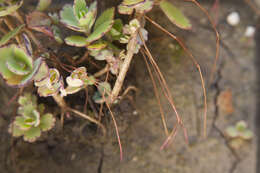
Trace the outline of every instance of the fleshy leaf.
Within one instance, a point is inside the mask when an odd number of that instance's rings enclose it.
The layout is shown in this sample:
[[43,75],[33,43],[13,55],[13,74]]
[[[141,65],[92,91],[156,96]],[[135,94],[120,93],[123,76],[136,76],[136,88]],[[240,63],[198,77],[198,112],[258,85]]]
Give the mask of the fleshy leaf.
[[177,26],[183,29],[191,29],[191,25],[190,21],[186,18],[180,10],[171,3],[166,0],[164,0],[160,2],[160,7],[161,9],[169,19],[169,20]]
[[61,22],[67,26],[65,27],[67,27],[75,31],[84,32],[86,32],[86,29],[83,27],[81,27],[79,26],[77,18],[74,15],[74,11],[72,6],[70,5],[65,5],[60,13]]
[[226,129],[226,133],[229,137],[233,138],[238,137],[239,134],[235,127],[229,127]]
[[67,94],[72,94],[76,93],[82,89],[82,87],[74,87],[68,86],[65,90]]
[[134,9],[130,7],[128,7],[124,5],[120,4],[118,7],[118,12],[121,14],[131,15],[132,14]]
[[97,51],[103,49],[107,46],[107,43],[102,41],[97,41],[99,42],[96,42],[92,44],[87,46],[88,49],[92,51]]
[[4,7],[0,8],[0,17],[7,16],[5,15],[10,15],[12,14],[22,6],[23,2],[22,0],[14,4]]
[[246,122],[242,120],[242,121],[237,122],[236,127],[237,131],[242,132],[246,130],[247,126]]
[[122,3],[123,5],[128,6],[134,6],[139,4],[142,3],[143,3],[147,0],[124,0]]
[[74,11],[74,15],[75,15],[77,19],[79,19],[85,15],[88,11],[88,7],[87,9],[85,0],[74,0],[74,6],[73,4]]
[[153,7],[154,2],[150,0],[145,0],[147,1],[143,4],[139,5],[136,7],[135,8],[138,13],[145,13],[151,10]]
[[[0,72],[4,78],[5,79],[6,79],[7,84],[15,86],[22,86],[26,84],[31,81],[33,77],[36,73],[42,61],[40,57],[35,61],[33,65],[32,64],[32,58],[28,55],[25,52],[22,48],[19,48],[14,45],[9,46],[0,48]],[[26,72],[29,68],[31,70],[30,73],[25,75],[21,75],[23,69],[26,69]]]
[[37,138],[39,138],[41,134],[40,128],[38,127],[31,127],[30,129],[24,132],[24,140],[30,142],[35,142]]
[[42,131],[47,131],[53,128],[55,124],[55,119],[52,114],[48,113],[42,116],[40,122],[40,126],[38,127],[40,127]]
[[26,118],[22,116],[17,116],[14,122],[14,124],[18,126],[21,130],[27,130],[31,128],[32,126],[28,124],[26,124]]
[[11,133],[14,137],[19,137],[23,135],[24,133],[25,132],[18,127],[20,126],[18,126],[13,123],[11,123],[8,130],[10,134]]
[[0,41],[0,46],[2,46],[6,44],[7,42],[8,44],[8,41],[15,37],[21,30],[25,25],[24,24],[17,27],[13,30],[9,32],[2,37]]
[[95,0],[90,6],[87,13],[79,19],[79,25],[83,27],[85,27],[87,32],[91,32],[90,31],[96,19],[97,11],[97,3]]
[[252,139],[253,137],[253,132],[249,130],[245,130],[244,132],[240,134],[243,139],[248,140]]
[[111,36],[113,40],[119,40],[122,35],[123,25],[123,23],[121,19],[116,19],[110,31],[109,30],[109,35]]
[[82,36],[70,36],[65,39],[66,44],[73,46],[79,47],[83,47],[86,46],[87,42],[87,38]]
[[93,33],[87,38],[87,42],[91,43],[92,42],[99,39],[100,38],[106,33],[110,30],[113,24],[114,20],[113,21],[114,15],[114,8],[110,8],[103,12],[99,18],[97,20],[95,24]]
[[45,61],[43,61],[39,69],[39,70],[33,79],[34,81],[39,82],[46,78],[49,74],[49,69]]

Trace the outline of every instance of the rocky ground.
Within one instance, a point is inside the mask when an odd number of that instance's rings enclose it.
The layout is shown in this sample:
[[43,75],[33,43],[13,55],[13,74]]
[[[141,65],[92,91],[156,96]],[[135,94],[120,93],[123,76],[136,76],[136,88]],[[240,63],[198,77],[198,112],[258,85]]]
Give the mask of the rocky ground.
[[[214,173],[255,173],[257,162],[257,121],[256,117],[257,105],[257,81],[256,75],[259,61],[255,61],[259,52],[255,51],[260,39],[255,42],[254,38],[245,38],[244,33],[248,25],[257,26],[257,18],[253,11],[242,1],[230,0],[220,2],[218,22],[218,30],[221,36],[220,55],[215,78],[209,86],[210,71],[214,60],[215,48],[215,36],[205,15],[195,6],[190,3],[176,2],[192,21],[193,27],[192,31],[181,31],[169,22],[157,8],[148,15],[183,40],[200,64],[207,83],[208,105],[208,124],[207,129],[208,137],[204,140],[202,126],[203,100],[199,74],[187,55],[179,47],[174,41],[152,25],[147,23],[149,34],[149,47],[154,57],[166,79],[178,110],[188,131],[189,144],[186,143],[180,128],[175,139],[165,150],[161,151],[159,147],[163,144],[165,137],[160,116],[160,111],[153,90],[152,84],[142,56],[135,56],[127,81],[127,85],[135,85],[139,90],[135,95],[133,103],[127,99],[113,109],[118,122],[124,153],[124,159],[120,163],[119,156],[119,151],[113,125],[109,118],[105,118],[105,123],[109,133],[107,138],[102,137],[101,133],[97,133],[95,127],[86,128],[85,120],[75,118],[65,121],[63,132],[58,127],[47,136],[38,142],[31,144],[26,143],[19,139],[12,139],[6,130],[13,112],[13,107],[6,108],[6,103],[17,91],[5,88],[4,83],[0,85],[1,103],[0,132],[1,147],[0,166],[1,172],[20,173],[61,173],[73,172],[82,173],[90,172],[95,173],[145,173],[149,172],[154,173],[206,173],[214,171]],[[255,135],[251,141],[241,143],[239,147],[235,148],[231,145],[231,141],[225,134],[225,129],[240,120],[245,120]],[[167,118],[167,125],[170,130],[176,121],[174,114],[166,100],[162,99],[163,108]],[[226,19],[227,15],[235,10],[240,14],[241,20],[235,28],[227,24]],[[209,10],[212,6],[212,2],[202,1],[202,5]]]

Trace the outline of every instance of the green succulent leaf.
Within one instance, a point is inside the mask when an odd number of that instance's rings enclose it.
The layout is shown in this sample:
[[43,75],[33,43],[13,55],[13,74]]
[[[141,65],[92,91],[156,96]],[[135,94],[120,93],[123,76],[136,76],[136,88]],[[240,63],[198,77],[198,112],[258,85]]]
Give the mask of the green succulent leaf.
[[15,37],[21,30],[25,25],[24,24],[17,27],[13,30],[9,32],[2,37],[0,41],[0,46],[2,46],[6,44],[7,42],[8,44],[8,41]]
[[123,33],[122,35],[123,25],[123,23],[121,19],[116,19],[114,22],[114,23],[110,31],[109,30],[109,35],[111,36],[113,40],[118,40],[122,37]]
[[229,137],[233,138],[238,137],[239,134],[236,128],[234,127],[229,127],[226,129],[226,133]]
[[237,131],[242,132],[246,130],[247,126],[246,122],[242,120],[242,121],[237,122],[236,127]]
[[93,42],[94,41],[99,39],[100,38],[110,30],[113,25],[114,21],[113,19],[114,17],[114,8],[110,8],[103,12],[101,15],[97,20],[95,24],[93,33],[90,33],[92,34],[88,36],[87,41],[89,43]]
[[95,22],[97,13],[97,3],[95,0],[90,6],[88,11],[84,16],[79,19],[79,25],[86,28],[86,31],[90,32],[88,31],[90,31],[92,27]]
[[55,124],[55,119],[52,114],[49,113],[45,114],[41,117],[40,122],[39,128],[40,127],[42,131],[47,131],[53,128]]
[[145,13],[151,10],[153,7],[154,2],[150,0],[146,0],[146,2],[144,4],[140,5],[139,5],[135,8],[138,13]]
[[98,41],[92,44],[87,46],[88,49],[92,51],[98,51],[104,49],[107,45],[107,43],[103,41]]
[[33,126],[26,123],[26,117],[21,116],[17,116],[14,122],[14,124],[18,126],[21,130],[27,130],[31,128]]
[[70,36],[65,39],[66,44],[71,45],[69,46],[84,47],[87,45],[87,38],[82,36]]
[[85,15],[88,11],[88,8],[87,8],[85,0],[74,0],[74,6],[73,4],[74,11],[74,15],[75,15],[77,19],[79,19]]
[[177,26],[183,29],[191,29],[191,25],[190,21],[186,18],[180,10],[171,3],[166,0],[164,0],[160,2],[160,7],[161,9],[172,23],[173,23]]
[[42,11],[46,10],[49,6],[51,4],[52,0],[39,0],[38,4],[37,5],[36,10],[41,11]]
[[82,89],[82,87],[76,87],[68,86],[65,90],[67,94],[72,94],[76,93]]
[[[41,57],[40,59],[39,57],[33,64],[32,58],[28,55],[25,52],[22,48],[18,48],[17,46],[13,45],[9,46],[0,48],[0,73],[9,85],[16,86],[22,86],[26,84],[31,81],[34,76],[37,72],[39,68],[42,61]],[[30,70],[29,74],[28,70]]]
[[49,74],[49,69],[45,61],[43,61],[37,73],[33,79],[33,80],[37,82],[41,81],[46,78]]
[[86,32],[86,28],[79,26],[78,20],[74,15],[74,11],[73,6],[69,5],[65,5],[60,13],[61,22],[67,27],[75,31],[84,32]]
[[24,132],[24,140],[28,142],[35,142],[37,138],[39,138],[41,134],[41,131],[39,127],[31,127],[30,129]]
[[147,0],[124,0],[122,3],[123,5],[128,6],[134,6],[139,4],[142,3],[143,3]]
[[121,14],[131,15],[132,14],[134,9],[130,7],[126,6],[122,4],[121,3],[118,7],[118,12]]
[[18,2],[8,6],[2,7],[0,9],[0,17],[1,17],[13,14],[13,13],[21,7],[23,3],[23,2],[22,0]]
[[241,137],[246,140],[249,140],[253,138],[253,132],[250,130],[245,130],[244,132],[240,134]]
[[11,123],[8,130],[10,134],[11,133],[14,137],[19,137],[23,135],[24,133],[24,131],[23,130],[18,127],[20,126],[18,126],[13,123]]

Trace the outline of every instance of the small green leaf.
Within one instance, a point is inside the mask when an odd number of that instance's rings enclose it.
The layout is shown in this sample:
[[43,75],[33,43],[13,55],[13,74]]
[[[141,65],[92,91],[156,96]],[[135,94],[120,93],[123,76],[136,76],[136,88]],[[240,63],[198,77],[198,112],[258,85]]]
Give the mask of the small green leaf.
[[13,30],[9,32],[2,37],[0,41],[0,46],[2,46],[6,44],[7,42],[8,44],[8,41],[15,37],[21,30],[25,25],[23,25],[25,24],[21,25],[18,27],[17,27]]
[[43,61],[38,71],[33,79],[34,81],[39,82],[46,78],[49,74],[49,69],[45,61]]
[[238,122],[237,121],[236,127],[237,131],[242,132],[246,130],[247,126],[246,122],[242,120]]
[[253,137],[253,132],[249,130],[245,130],[244,132],[240,134],[243,139],[248,140],[252,139]]
[[87,43],[87,39],[86,37],[78,36],[69,36],[71,37],[67,37],[65,40],[66,44],[73,46],[80,47],[85,47]]
[[154,2],[150,0],[146,0],[146,2],[144,4],[140,5],[135,8],[138,13],[146,13],[152,9],[153,7]]
[[131,15],[132,14],[134,9],[130,7],[128,7],[124,5],[120,4],[118,7],[118,12],[121,14]]
[[13,123],[11,123],[8,130],[10,134],[11,133],[14,137],[19,137],[23,135],[24,133],[24,131],[23,130],[18,127],[20,126],[18,126]]
[[97,42],[96,42],[92,44],[87,46],[88,49],[92,51],[98,51],[104,49],[107,45],[107,43],[103,41],[99,41]]
[[52,114],[48,113],[44,115],[43,115],[40,120],[40,124],[39,128],[40,127],[42,131],[47,131],[53,128],[55,124],[55,119]]
[[238,137],[239,134],[235,127],[229,127],[226,129],[226,133],[229,137],[233,138]]
[[78,20],[74,15],[73,7],[70,5],[65,5],[60,13],[61,22],[69,28],[75,31],[84,32],[86,32],[86,29],[84,27],[80,27],[78,21]]
[[180,10],[172,4],[166,0],[164,0],[160,2],[160,7],[161,9],[169,19],[169,20],[177,26],[183,29],[191,29],[191,25],[190,21],[186,18]]
[[12,14],[22,6],[23,2],[22,0],[18,2],[8,6],[0,8],[0,17],[7,16],[5,15],[10,15]]
[[82,89],[82,87],[76,87],[68,86],[65,90],[67,94],[72,94],[76,93]]
[[122,3],[123,5],[128,6],[134,6],[145,2],[147,0],[124,0]]
[[41,11],[42,11],[46,10],[49,6],[51,4],[52,0],[39,0],[38,4],[37,5],[36,10]]
[[85,15],[88,11],[88,7],[87,9],[85,0],[74,0],[74,6],[73,4],[74,11],[74,15],[75,15],[77,19],[79,19]]
[[110,30],[113,25],[114,19],[113,21],[114,15],[114,8],[110,8],[102,13],[101,15],[97,20],[95,24],[93,33],[87,38],[87,42],[91,43],[92,42],[99,39],[100,38],[106,33]]
[[24,140],[30,142],[35,142],[37,138],[39,138],[41,134],[40,128],[38,127],[31,127],[30,129],[24,132]]
[[14,124],[18,126],[21,130],[27,130],[31,128],[32,126],[33,125],[26,124],[26,118],[22,116],[17,116],[14,122]]
[[79,20],[79,25],[85,27],[88,32],[90,31],[96,19],[97,11],[97,3],[95,0],[90,6],[87,13],[82,17]]

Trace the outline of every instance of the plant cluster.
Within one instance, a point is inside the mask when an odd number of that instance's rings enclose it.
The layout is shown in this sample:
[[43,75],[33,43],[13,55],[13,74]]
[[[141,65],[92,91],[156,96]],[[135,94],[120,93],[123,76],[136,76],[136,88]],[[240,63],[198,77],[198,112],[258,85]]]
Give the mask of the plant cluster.
[[49,130],[53,128],[55,124],[55,119],[51,113],[44,113],[45,108],[43,104],[38,105],[36,96],[32,95],[29,93],[25,93],[24,96],[20,96],[18,100],[19,105],[18,112],[19,116],[16,116],[14,121],[10,124],[9,131],[14,137],[18,137],[23,136],[24,141],[33,142],[38,138],[41,136],[41,132],[44,132]]
[[[18,1],[0,1],[0,17],[3,18],[4,23],[10,31],[7,31],[0,26],[0,31],[3,35],[0,41],[0,73],[8,85],[18,87],[23,87],[32,82],[37,89],[38,95],[42,97],[52,97],[62,109],[62,114],[66,111],[76,114],[100,126],[105,133],[105,127],[96,119],[70,107],[65,102],[64,97],[70,94],[74,94],[83,89],[94,86],[96,91],[92,97],[95,103],[106,105],[110,111],[115,126],[118,127],[110,109],[110,105],[117,102],[125,78],[133,56],[141,50],[144,56],[147,56],[156,72],[165,96],[171,104],[172,108],[176,114],[178,124],[182,126],[186,134],[182,121],[176,110],[164,79],[152,57],[150,52],[145,43],[148,39],[148,32],[145,28],[146,20],[165,32],[178,41],[185,48],[181,42],[146,15],[154,6],[158,6],[171,22],[182,29],[191,29],[191,22],[186,18],[180,10],[167,0],[122,0],[121,4],[117,7],[108,8],[99,15],[97,15],[98,6],[97,1],[87,4],[85,0],[74,0],[74,4],[68,4],[63,7],[59,13],[43,13],[51,3],[51,0],[40,0],[35,10],[25,16],[26,21],[18,9],[23,5],[23,0]],[[93,60],[105,62],[106,66],[95,74],[89,73],[87,68],[83,65],[78,66],[74,64],[67,64],[65,65],[73,69],[68,76],[62,76],[60,71],[52,66],[45,60],[50,56],[43,46],[34,34],[34,31],[40,32],[54,40],[59,44],[65,43],[69,46],[80,47],[85,50],[85,55]],[[15,136],[24,136],[24,140],[32,142],[44,131],[51,129],[54,124],[54,117],[50,114],[44,114],[42,109],[39,105],[38,107],[34,96],[27,95],[19,98],[20,107],[18,111],[19,115],[11,125],[11,133]],[[115,82],[112,86],[110,81],[101,77],[110,72],[116,78]],[[131,17],[129,21],[125,23],[119,18],[115,18],[117,12],[122,15],[128,15]],[[64,26],[74,34],[67,37],[61,34],[60,28]],[[176,133],[169,134],[163,115],[162,116],[163,124],[169,141]],[[30,41],[32,41],[40,51],[40,55],[34,52]],[[14,18],[20,25],[15,27],[9,18]],[[116,128],[121,154],[122,152],[118,130]],[[203,78],[201,75],[202,85],[204,85]],[[84,57],[78,61],[84,62]],[[198,70],[201,72],[198,64],[197,63]],[[191,0],[193,3],[197,0]],[[204,93],[206,99],[205,90]]]

